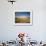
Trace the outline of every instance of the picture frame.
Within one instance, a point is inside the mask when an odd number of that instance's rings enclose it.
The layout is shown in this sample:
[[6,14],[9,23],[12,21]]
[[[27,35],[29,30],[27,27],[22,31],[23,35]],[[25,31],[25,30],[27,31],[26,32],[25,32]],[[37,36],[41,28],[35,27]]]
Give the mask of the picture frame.
[[16,10],[15,13],[15,22],[14,22],[16,26],[30,26],[31,24],[31,27],[33,23],[33,19],[32,10]]

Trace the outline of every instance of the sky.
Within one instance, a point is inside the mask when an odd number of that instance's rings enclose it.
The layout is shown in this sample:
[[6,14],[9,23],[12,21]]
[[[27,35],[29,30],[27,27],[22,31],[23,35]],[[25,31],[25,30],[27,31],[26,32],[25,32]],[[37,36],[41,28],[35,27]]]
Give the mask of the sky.
[[17,12],[16,11],[15,16],[26,16],[30,17],[30,12]]

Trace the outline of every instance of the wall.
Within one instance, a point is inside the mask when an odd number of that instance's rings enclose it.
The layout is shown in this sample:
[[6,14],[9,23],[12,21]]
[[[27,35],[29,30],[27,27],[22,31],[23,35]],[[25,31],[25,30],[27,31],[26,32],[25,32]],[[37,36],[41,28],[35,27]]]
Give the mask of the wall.
[[[13,5],[9,2],[6,0],[0,0],[0,40],[12,40],[10,39],[15,40],[15,38],[16,38],[18,33],[20,32],[24,32],[30,34],[31,36],[30,37],[35,40],[40,41],[41,40],[45,41],[46,39],[46,0],[17,0],[16,3],[13,4]],[[33,12],[33,25],[31,26],[15,26],[14,24],[15,10],[32,10]]]

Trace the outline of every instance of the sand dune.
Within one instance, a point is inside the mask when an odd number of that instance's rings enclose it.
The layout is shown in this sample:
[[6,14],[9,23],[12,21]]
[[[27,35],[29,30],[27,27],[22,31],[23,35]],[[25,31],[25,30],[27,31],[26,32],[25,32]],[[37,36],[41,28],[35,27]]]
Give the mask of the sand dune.
[[15,18],[15,23],[30,23],[30,18],[25,17],[27,18],[24,17],[22,18]]

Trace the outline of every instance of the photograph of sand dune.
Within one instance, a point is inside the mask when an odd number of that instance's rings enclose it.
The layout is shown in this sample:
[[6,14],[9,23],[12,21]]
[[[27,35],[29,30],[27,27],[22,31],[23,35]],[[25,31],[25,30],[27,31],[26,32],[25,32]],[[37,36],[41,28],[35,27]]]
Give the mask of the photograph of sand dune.
[[25,25],[32,23],[32,16],[30,12],[15,12],[15,23],[20,25],[24,25],[27,24]]
[[30,12],[16,12],[15,15],[16,13],[15,22],[16,23],[30,23]]

